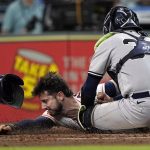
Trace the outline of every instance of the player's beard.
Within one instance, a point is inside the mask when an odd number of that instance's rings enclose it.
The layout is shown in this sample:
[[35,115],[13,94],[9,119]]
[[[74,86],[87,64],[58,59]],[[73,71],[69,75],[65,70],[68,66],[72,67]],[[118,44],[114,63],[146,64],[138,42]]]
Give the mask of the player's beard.
[[61,103],[57,103],[57,107],[53,109],[47,109],[50,114],[50,115],[55,116],[61,114],[62,112],[63,105]]

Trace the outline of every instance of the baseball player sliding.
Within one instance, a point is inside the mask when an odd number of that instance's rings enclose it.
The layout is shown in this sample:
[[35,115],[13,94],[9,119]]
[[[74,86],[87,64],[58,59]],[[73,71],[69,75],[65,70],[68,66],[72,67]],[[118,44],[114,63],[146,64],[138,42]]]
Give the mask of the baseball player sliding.
[[[42,115],[38,117],[34,120],[22,120],[22,121],[11,124],[6,124],[0,125],[0,133],[2,134],[9,133],[12,131],[18,130],[33,129],[38,129],[51,128],[54,126],[60,126],[69,127],[69,128],[82,130],[82,129],[79,125],[77,119],[77,115],[79,110],[81,106],[80,97],[80,93],[73,95],[73,92],[71,91],[66,83],[57,73],[49,72],[47,75],[42,78],[41,79],[36,86],[33,91],[33,95],[35,96],[39,96],[40,102],[41,100],[42,108],[46,110],[45,111]],[[98,96],[97,94],[97,99],[95,102],[95,104],[99,103],[103,103],[109,101],[111,101],[111,97],[113,97],[117,95],[116,84],[112,81],[107,82],[109,83],[103,84],[99,84],[99,85],[97,89]],[[109,94],[111,95],[109,96],[108,96],[105,92]]]

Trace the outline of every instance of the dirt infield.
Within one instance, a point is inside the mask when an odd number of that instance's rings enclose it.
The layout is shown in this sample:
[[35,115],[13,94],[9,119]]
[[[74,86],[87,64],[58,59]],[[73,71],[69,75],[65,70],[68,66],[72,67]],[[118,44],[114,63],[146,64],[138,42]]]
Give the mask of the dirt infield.
[[92,145],[117,144],[150,144],[150,132],[148,131],[141,131],[137,133],[90,133],[86,133],[79,131],[68,129],[61,127],[55,127],[55,128],[48,130],[43,131],[39,133],[29,131],[25,133],[15,133],[7,135],[0,135],[0,146],[36,146],[58,145]]

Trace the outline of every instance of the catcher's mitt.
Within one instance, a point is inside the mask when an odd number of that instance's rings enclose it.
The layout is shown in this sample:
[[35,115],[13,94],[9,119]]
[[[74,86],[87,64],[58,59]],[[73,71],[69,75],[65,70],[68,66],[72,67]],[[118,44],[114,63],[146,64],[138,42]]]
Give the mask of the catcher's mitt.
[[22,85],[24,85],[24,83],[22,79],[16,75],[12,74],[8,74],[4,75],[0,75],[0,103],[10,105],[18,108],[22,106],[23,101],[24,97],[24,92],[21,86]]

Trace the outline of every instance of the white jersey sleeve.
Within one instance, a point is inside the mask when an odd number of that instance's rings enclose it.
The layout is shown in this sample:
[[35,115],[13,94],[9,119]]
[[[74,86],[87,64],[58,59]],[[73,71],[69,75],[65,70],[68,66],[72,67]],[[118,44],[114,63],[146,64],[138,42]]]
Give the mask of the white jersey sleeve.
[[96,93],[103,92],[105,93],[105,83],[101,83],[103,84],[98,84],[97,88]]

